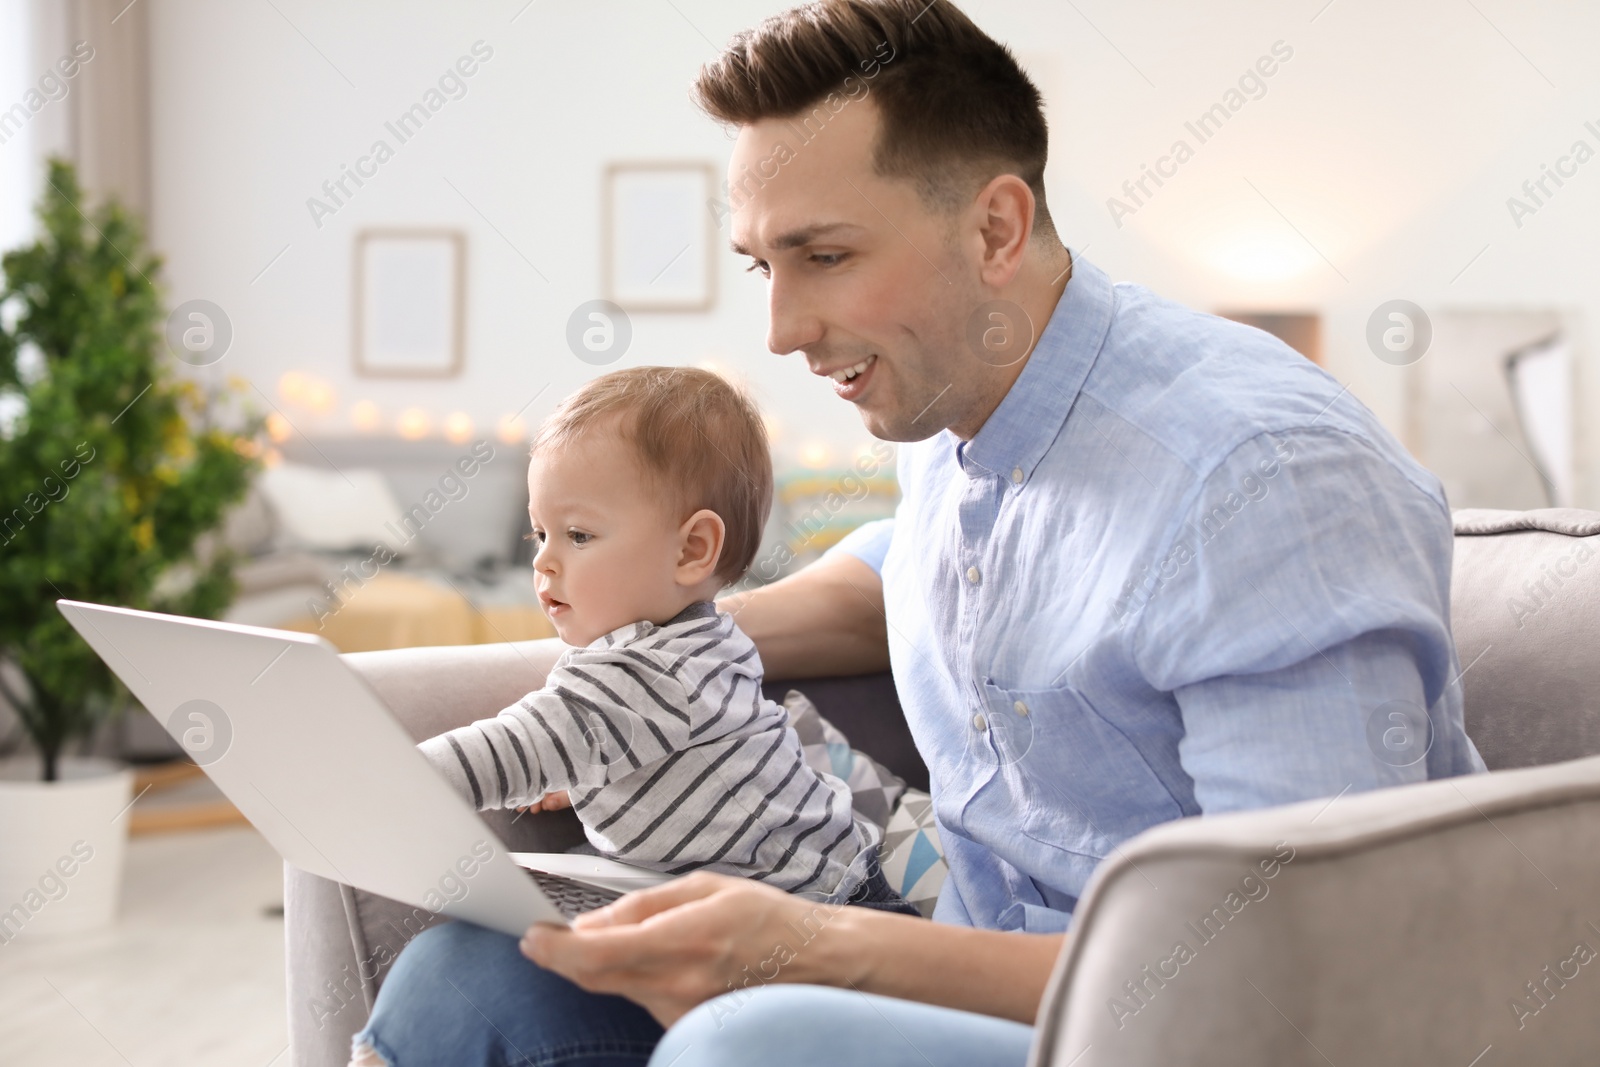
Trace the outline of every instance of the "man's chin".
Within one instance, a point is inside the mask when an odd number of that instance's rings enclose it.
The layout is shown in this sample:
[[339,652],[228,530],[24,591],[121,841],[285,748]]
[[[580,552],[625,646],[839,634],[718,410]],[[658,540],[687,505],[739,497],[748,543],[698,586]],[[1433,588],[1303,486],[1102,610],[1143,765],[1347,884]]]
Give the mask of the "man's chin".
[[933,437],[943,428],[931,413],[925,413],[893,411],[881,412],[857,403],[858,412],[867,431],[879,440],[896,443],[913,443]]

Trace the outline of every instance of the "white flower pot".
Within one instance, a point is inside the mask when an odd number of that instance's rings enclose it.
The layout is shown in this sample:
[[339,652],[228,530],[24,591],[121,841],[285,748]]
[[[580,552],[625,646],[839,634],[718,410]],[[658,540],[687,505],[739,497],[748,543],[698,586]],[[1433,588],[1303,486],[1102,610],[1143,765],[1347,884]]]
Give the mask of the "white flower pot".
[[94,929],[111,924],[117,910],[130,814],[124,810],[131,801],[132,769],[105,759],[62,758],[58,768],[60,781],[43,783],[37,758],[0,761],[0,952],[10,940]]

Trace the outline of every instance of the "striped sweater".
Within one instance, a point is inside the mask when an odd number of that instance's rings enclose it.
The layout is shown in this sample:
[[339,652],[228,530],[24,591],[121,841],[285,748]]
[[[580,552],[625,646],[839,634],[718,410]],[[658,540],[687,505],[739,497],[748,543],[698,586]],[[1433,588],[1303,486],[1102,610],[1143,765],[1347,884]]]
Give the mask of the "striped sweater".
[[528,805],[552,791],[567,790],[589,840],[602,855],[673,874],[701,868],[765,881],[787,891],[840,900],[864,880],[882,834],[877,826],[854,816],[850,788],[837,777],[808,767],[784,708],[762,696],[762,667],[755,646],[728,615],[701,601],[660,627],[648,621],[631,624],[561,655],[543,687],[493,717],[442,734],[417,745],[433,766],[479,809]]

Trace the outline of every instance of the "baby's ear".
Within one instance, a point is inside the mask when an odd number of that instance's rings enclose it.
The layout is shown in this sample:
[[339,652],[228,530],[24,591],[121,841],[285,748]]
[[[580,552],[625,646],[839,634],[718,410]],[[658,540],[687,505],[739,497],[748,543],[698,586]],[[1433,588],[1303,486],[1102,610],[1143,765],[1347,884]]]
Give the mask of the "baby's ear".
[[684,522],[680,529],[680,555],[678,567],[678,584],[695,585],[711,577],[715,572],[725,544],[725,526],[720,516],[708,509],[701,509]]

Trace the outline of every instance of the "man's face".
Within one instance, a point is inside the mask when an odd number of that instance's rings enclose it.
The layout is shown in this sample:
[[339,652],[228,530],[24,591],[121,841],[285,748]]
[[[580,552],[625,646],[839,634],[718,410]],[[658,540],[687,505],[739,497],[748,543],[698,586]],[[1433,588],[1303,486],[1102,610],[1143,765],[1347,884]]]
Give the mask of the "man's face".
[[[817,132],[778,118],[742,128],[729,166],[730,203],[733,208],[732,245],[769,279],[770,348],[775,354],[802,353],[813,373],[834,377],[829,384],[838,395],[856,405],[869,431],[883,440],[922,441],[948,426],[969,437],[994,405],[988,367],[966,348],[966,321],[982,301],[975,260],[982,237],[961,231],[962,218],[930,210],[910,181],[884,178],[873,173],[872,156],[880,116],[869,98],[849,103]],[[850,381],[837,380],[850,370],[857,373]]]

